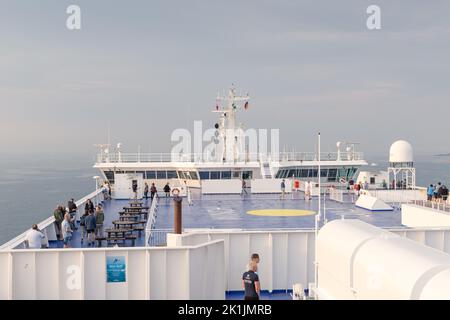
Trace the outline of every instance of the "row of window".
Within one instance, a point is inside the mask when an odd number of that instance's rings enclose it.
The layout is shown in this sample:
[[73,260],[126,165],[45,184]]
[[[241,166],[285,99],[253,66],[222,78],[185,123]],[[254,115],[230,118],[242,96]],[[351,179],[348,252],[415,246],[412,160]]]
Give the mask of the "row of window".
[[252,179],[252,171],[200,171],[199,173],[201,181],[202,180],[209,180],[234,179]]
[[[318,178],[318,169],[291,168],[289,169],[282,169],[277,172],[276,178]],[[326,179],[331,182],[336,181],[343,177],[348,180],[352,178],[358,169],[356,168],[345,168],[339,169],[332,168],[328,169],[321,169],[320,174],[322,179]]]

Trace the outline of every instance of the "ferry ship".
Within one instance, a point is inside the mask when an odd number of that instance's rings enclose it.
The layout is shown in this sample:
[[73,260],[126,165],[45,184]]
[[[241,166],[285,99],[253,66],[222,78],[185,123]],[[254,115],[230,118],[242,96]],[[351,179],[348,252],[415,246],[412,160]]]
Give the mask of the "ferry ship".
[[[213,145],[203,153],[135,154],[123,153],[120,143],[114,151],[109,144],[100,146],[100,153],[94,166],[100,171],[96,190],[75,202],[78,208],[73,214],[75,229],[66,249],[59,235],[59,223],[53,215],[37,225],[43,236],[41,248],[29,248],[30,229],[0,246],[0,299],[239,299],[243,299],[242,276],[253,252],[259,254],[258,274],[261,285],[260,299],[450,299],[450,207],[445,198],[427,199],[426,189],[416,185],[412,145],[405,140],[394,141],[389,151],[389,167],[383,172],[361,171],[361,166],[368,165],[354,143],[337,142],[335,153],[321,153],[319,134],[316,153],[251,151],[242,134],[243,125],[236,125],[236,112],[249,108],[249,95],[237,95],[232,87],[226,97],[217,96],[215,112],[220,117],[213,131]],[[94,205],[101,204],[104,215],[103,230],[97,230],[92,247],[87,245],[79,223],[89,199]],[[156,185],[158,192],[148,198],[144,196],[145,183]],[[172,192],[163,192],[162,187],[168,182]]]

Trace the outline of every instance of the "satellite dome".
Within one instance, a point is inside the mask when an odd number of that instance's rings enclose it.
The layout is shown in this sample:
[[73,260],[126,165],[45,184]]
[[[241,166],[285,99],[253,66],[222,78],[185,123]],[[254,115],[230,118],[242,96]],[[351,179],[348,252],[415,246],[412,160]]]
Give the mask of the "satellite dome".
[[402,140],[398,140],[391,145],[390,150],[389,162],[394,163],[412,163],[413,161],[413,150],[412,146],[409,142]]

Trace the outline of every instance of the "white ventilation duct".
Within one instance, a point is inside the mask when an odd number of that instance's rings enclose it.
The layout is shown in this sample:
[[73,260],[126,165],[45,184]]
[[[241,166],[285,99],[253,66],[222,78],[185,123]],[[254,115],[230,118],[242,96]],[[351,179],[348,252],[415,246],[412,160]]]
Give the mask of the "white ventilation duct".
[[450,299],[450,255],[412,241],[358,220],[336,220],[326,224],[320,231],[317,239],[318,283],[318,293],[320,299]]

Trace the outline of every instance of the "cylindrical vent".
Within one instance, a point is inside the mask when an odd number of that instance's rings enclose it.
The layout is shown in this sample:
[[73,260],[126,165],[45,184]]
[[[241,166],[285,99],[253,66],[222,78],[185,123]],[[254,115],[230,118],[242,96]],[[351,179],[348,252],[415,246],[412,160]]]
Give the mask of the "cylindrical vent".
[[175,197],[174,200],[174,233],[177,234],[182,234],[182,198],[180,197]]

